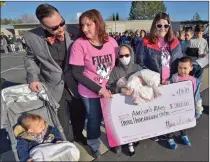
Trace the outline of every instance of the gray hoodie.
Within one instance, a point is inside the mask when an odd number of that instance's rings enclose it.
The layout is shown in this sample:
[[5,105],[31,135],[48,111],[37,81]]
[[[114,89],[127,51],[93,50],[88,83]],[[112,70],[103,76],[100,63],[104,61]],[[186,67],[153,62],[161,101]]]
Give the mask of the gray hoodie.
[[[107,84],[107,88],[113,93],[120,93],[120,88],[117,87],[116,84],[119,79],[123,77],[125,77],[127,79],[133,74],[138,71],[142,70],[142,67],[134,62],[134,54],[133,50],[130,45],[124,44],[123,44],[119,46],[119,49],[123,46],[125,46],[129,48],[131,56],[131,60],[129,64],[127,66],[123,65],[119,59],[117,60],[118,62],[117,64],[112,71],[110,75],[109,80]],[[119,50],[118,51],[118,56],[119,54]]]

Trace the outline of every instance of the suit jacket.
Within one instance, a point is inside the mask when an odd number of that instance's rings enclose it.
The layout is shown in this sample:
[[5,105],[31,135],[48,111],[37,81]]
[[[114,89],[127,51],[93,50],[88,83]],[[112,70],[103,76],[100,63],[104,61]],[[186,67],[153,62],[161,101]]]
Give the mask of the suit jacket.
[[[71,46],[73,42],[70,38],[69,32],[65,31],[65,37],[67,52],[66,62],[64,70],[64,72],[61,68],[52,57],[48,47],[47,40],[46,42],[45,36],[44,29],[40,27],[39,27],[24,33],[24,37],[26,44],[26,49],[27,53],[24,59],[24,62],[25,68],[27,72],[27,79],[28,83],[35,82],[43,82],[47,87],[50,91],[57,102],[59,102],[62,96],[64,87],[64,78],[66,78],[68,83],[67,82],[68,88],[69,90],[72,95],[72,96],[77,97],[79,96],[78,92],[77,83],[74,79],[71,72],[71,69],[68,62],[69,62],[69,57]],[[67,75],[67,77],[64,76]]]

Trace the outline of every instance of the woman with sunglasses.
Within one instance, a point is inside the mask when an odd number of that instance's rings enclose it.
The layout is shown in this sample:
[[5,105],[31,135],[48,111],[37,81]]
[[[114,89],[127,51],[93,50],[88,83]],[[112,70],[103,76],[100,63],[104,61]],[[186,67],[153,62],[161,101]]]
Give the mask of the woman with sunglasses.
[[[183,56],[182,52],[181,45],[178,39],[173,33],[171,22],[169,16],[165,13],[160,13],[158,14],[157,14],[153,21],[150,31],[150,33],[149,37],[145,37],[140,43],[137,48],[136,55],[136,59],[137,63],[141,65],[143,68],[152,70],[161,74],[161,84],[167,84],[171,75],[177,72],[177,67],[178,59],[182,57]],[[170,134],[168,135],[167,136],[168,142],[171,148],[175,149],[177,146],[173,139],[171,138],[171,134]],[[157,137],[153,139],[157,141],[159,140]]]
[[82,37],[76,40],[73,45],[71,49],[69,62],[72,66],[72,72],[74,76],[79,83],[78,89],[86,108],[87,126],[87,142],[91,149],[94,158],[99,159],[101,155],[100,150],[100,136],[101,134],[100,127],[102,119],[102,115],[100,99],[101,97],[108,98],[112,96],[110,91],[106,89],[106,85],[108,81],[110,73],[115,65],[116,55],[116,50],[118,45],[114,38],[108,36],[105,30],[105,24],[101,15],[99,11],[93,9],[85,12],[80,16],[79,20],[79,24],[81,32]]

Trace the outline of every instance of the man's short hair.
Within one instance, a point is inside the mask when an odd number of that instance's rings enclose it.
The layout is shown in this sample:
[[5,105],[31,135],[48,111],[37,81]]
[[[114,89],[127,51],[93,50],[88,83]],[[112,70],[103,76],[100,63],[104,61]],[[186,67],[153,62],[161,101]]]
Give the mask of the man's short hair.
[[180,63],[180,62],[184,63],[189,62],[192,66],[192,58],[188,56],[183,56],[185,57],[181,57],[178,62]]
[[40,121],[44,120],[42,117],[42,116],[35,114],[28,114],[26,115],[22,118],[20,123],[21,125],[26,131],[30,128],[31,128],[32,123],[36,121]]
[[183,30],[179,30],[179,36],[182,36],[180,35],[185,33],[185,31]]
[[204,30],[204,26],[200,24],[198,25],[196,25],[195,28],[195,32],[203,32]]
[[54,12],[58,12],[59,14],[59,12],[54,6],[47,4],[42,4],[38,6],[36,10],[36,16],[39,21],[42,22],[43,18],[52,16],[54,13]]
[[192,26],[188,26],[184,28],[185,32],[188,32],[193,33],[193,29]]

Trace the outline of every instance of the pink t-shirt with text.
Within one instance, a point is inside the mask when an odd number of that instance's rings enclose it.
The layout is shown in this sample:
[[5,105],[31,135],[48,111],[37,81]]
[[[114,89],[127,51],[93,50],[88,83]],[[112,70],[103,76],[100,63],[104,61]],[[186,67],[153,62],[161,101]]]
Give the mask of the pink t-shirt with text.
[[162,70],[161,75],[162,83],[166,82],[169,79],[170,75],[170,60],[171,58],[169,50],[170,51],[169,45],[164,39],[160,39],[158,42],[158,45],[161,51],[161,64],[162,68],[161,72]]
[[196,79],[193,77],[192,76],[184,77],[180,75],[178,75],[177,78],[176,82],[184,81],[189,80],[191,80],[193,84],[194,92],[196,91]]
[[[90,79],[100,86],[105,87],[108,81],[110,73],[115,65],[115,62],[117,54],[117,49],[118,45],[116,41],[111,37],[109,37],[109,41],[102,45],[104,46],[100,50],[92,46],[89,41],[85,39],[81,38],[77,39],[72,46],[70,55],[69,64],[81,66],[84,66],[84,70],[83,74]],[[91,98],[97,98],[100,96],[81,84],[79,84],[78,90],[80,94],[84,97]]]

